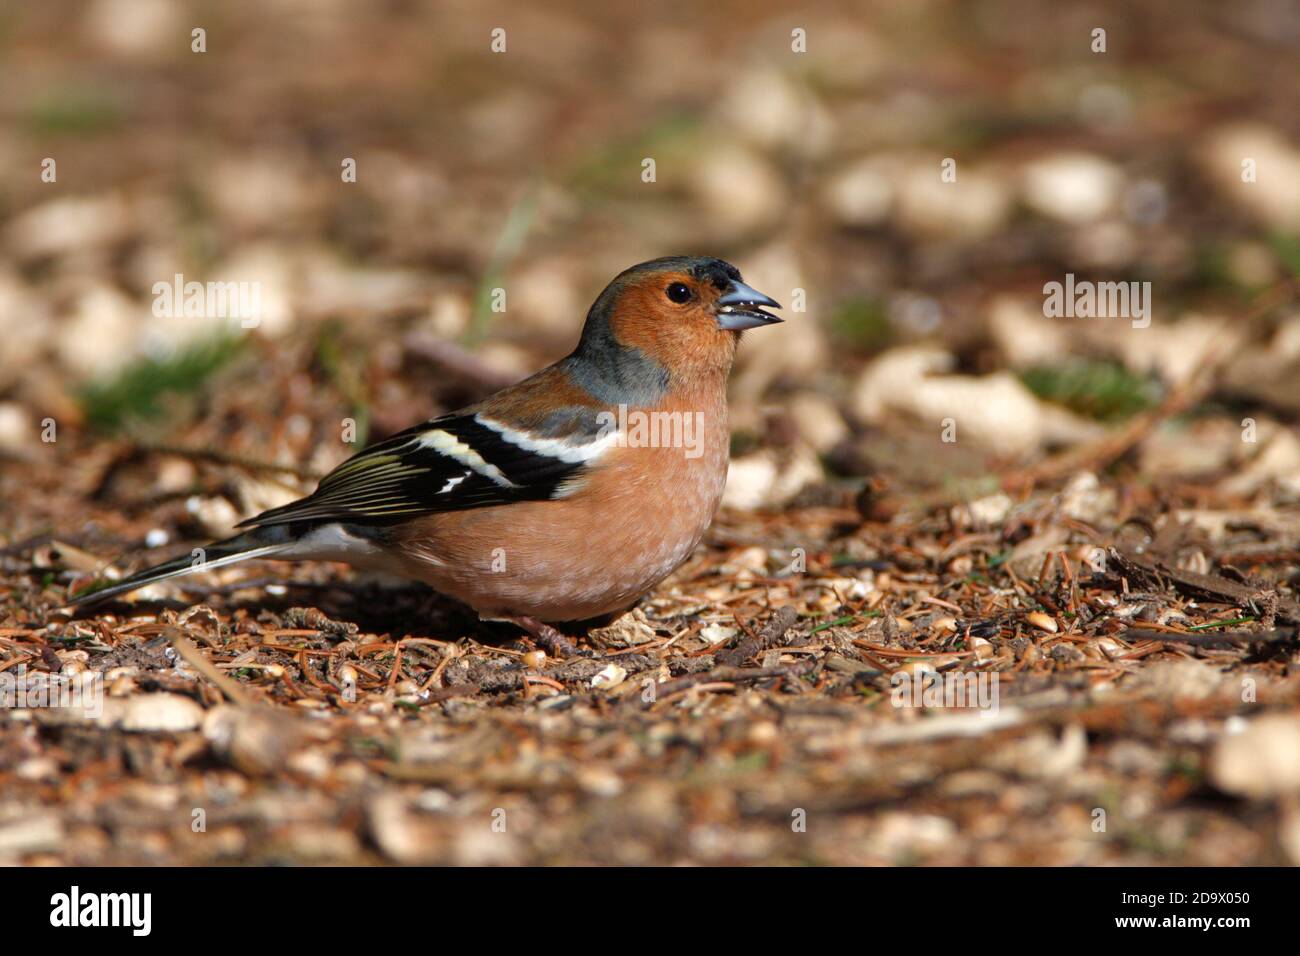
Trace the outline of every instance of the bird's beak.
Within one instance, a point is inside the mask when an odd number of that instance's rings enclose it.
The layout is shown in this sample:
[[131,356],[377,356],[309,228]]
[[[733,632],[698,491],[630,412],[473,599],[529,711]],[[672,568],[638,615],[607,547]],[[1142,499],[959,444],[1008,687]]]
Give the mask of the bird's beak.
[[727,290],[717,301],[717,319],[719,330],[740,331],[783,321],[781,318],[764,311],[762,307],[782,308],[778,302],[739,281],[733,280]]

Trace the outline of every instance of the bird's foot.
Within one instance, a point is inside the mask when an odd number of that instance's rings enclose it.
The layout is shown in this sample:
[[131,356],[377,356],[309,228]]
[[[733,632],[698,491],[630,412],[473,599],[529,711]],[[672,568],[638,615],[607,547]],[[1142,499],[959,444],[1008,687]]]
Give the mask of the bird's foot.
[[592,651],[580,649],[566,636],[557,629],[534,618],[523,616],[509,619],[529,634],[539,646],[552,656],[557,658],[580,657],[593,657]]

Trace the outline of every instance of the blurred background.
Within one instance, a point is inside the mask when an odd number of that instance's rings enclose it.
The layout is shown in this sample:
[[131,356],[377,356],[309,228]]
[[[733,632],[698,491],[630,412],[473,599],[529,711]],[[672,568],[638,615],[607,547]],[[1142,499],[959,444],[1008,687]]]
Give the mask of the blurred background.
[[[1246,863],[1300,861],[1300,730],[1294,650],[1254,651],[1251,640],[1294,640],[1300,505],[1300,5],[1282,0],[1102,2],[519,3],[307,0],[48,0],[0,5],[0,671],[104,672],[117,716],[91,727],[53,709],[0,719],[0,859],[104,863],[200,861],[995,863]],[[620,622],[581,636],[603,654],[523,676],[524,651],[416,587],[379,591],[328,566],[233,569],[75,620],[59,610],[70,588],[227,533],[239,518],[287,501],[365,443],[482,396],[569,352],[595,294],[627,265],[666,254],[716,254],[786,306],[786,323],[747,336],[732,383],[733,465],[723,511],[693,560]],[[1006,709],[970,740],[889,700],[890,675],[922,673],[929,659],[1003,677]],[[1145,317],[1069,318],[1046,315],[1044,285],[1072,281],[1150,283]],[[800,624],[755,660],[783,675],[747,686],[693,683],[777,606],[794,606]],[[312,716],[317,735],[237,712],[167,642],[181,628],[248,694]],[[259,322],[157,308],[176,278],[256,287]],[[1087,570],[1096,544],[1192,572],[1178,590]],[[650,673],[673,699],[620,710]],[[339,700],[338,674],[349,659],[361,673],[361,702]],[[192,837],[189,806],[214,808],[212,838]],[[494,807],[512,813],[509,837],[486,836]],[[1243,680],[1284,715],[1257,719]],[[806,835],[790,831],[791,806],[814,813]],[[1215,651],[1193,639],[1249,627]]]
[[[540,367],[571,349],[589,301],[626,265],[667,253],[715,254],[737,263],[751,283],[787,304],[787,324],[746,339],[734,385],[736,467],[727,502],[749,508],[841,497],[871,481],[901,492],[983,477],[1085,441],[1157,405],[1214,354],[1216,385],[1158,431],[1129,465],[1147,481],[1246,470],[1232,491],[1299,490],[1300,317],[1284,287],[1300,265],[1300,112],[1296,112],[1300,7],[1280,0],[1070,4],[1003,2],[664,4],[652,16],[636,3],[522,5],[445,2],[87,0],[6,6],[0,20],[0,436],[4,459],[60,465],[44,479],[6,469],[3,526],[17,535],[66,512],[69,456],[110,436],[152,446],[175,442],[323,471],[364,443]],[[1043,285],[1069,274],[1085,280],[1151,281],[1151,323],[1043,317]],[[262,321],[251,330],[219,317],[157,317],[152,288],[175,277],[259,284]],[[229,488],[211,529],[289,492]],[[161,469],[150,500],[201,481],[182,460]],[[939,459],[941,420],[960,410],[958,435]],[[1243,443],[1241,417],[1258,420],[1258,442]],[[358,422],[356,446],[338,439],[344,418]],[[41,442],[45,419],[56,422],[59,443]],[[492,289],[505,289],[506,311],[492,311]]]

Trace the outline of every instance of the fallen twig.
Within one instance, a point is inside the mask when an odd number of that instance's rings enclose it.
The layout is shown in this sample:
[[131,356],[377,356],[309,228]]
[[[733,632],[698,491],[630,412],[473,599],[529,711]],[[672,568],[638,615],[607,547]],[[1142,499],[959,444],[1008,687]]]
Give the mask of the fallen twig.
[[251,700],[237,681],[218,670],[188,638],[184,636],[178,628],[170,626],[164,629],[163,634],[176,650],[178,654],[208,679],[232,702],[242,706],[250,706]]
[[1280,595],[1270,589],[1245,585],[1218,574],[1206,574],[1173,568],[1162,562],[1139,556],[1126,554],[1111,547],[1109,552],[1113,572],[1145,587],[1161,588],[1168,585],[1186,596],[1216,601],[1259,611],[1255,604],[1271,595],[1276,597],[1276,609],[1275,620],[1285,623],[1300,624],[1300,603]]
[[1186,644],[1207,649],[1231,649],[1245,646],[1293,643],[1300,634],[1296,628],[1287,628],[1258,632],[1178,632],[1140,628],[1126,630],[1121,636],[1126,640],[1136,641],[1141,640]]
[[734,667],[753,657],[758,655],[781,640],[797,620],[797,612],[793,606],[788,605],[778,608],[757,636],[746,636],[733,647],[718,652],[714,657],[719,666]]
[[[817,665],[817,660],[810,659],[796,663],[774,667],[743,668],[730,666],[715,667],[710,670],[673,679],[656,685],[655,700],[661,700],[666,697],[701,685],[719,683],[735,683],[785,677],[797,677],[812,671]],[[640,696],[634,696],[629,700],[640,701]]]

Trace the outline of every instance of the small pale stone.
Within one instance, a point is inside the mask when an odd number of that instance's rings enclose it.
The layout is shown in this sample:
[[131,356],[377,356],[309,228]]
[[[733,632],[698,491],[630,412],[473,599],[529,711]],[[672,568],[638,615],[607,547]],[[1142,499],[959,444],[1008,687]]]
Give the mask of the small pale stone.
[[48,757],[33,757],[23,761],[14,768],[15,775],[21,779],[28,781],[56,780],[59,772],[58,762]]
[[300,726],[294,719],[276,710],[258,707],[249,708],[221,705],[208,712],[203,722],[203,733],[211,745],[215,754],[242,772],[250,774],[271,773],[282,767],[301,739]]
[[599,766],[584,766],[575,771],[575,781],[583,791],[599,797],[613,797],[618,795],[623,789],[622,781],[616,773],[607,767]]
[[332,768],[332,763],[327,753],[319,749],[311,748],[289,755],[285,765],[292,771],[301,774],[313,780],[320,780],[325,778]]
[[53,813],[41,813],[0,825],[0,860],[9,860],[23,855],[45,851],[58,851],[62,846],[65,835],[64,828],[59,816]]
[[1278,832],[1279,842],[1293,864],[1300,864],[1300,813],[1295,806],[1290,806],[1285,811],[1279,824]]
[[724,234],[736,235],[763,228],[779,219],[786,201],[785,186],[778,172],[766,158],[758,153],[732,145],[722,145],[704,154],[690,175],[689,182],[704,209],[704,219]]
[[853,227],[867,228],[879,226],[888,218],[895,195],[895,184],[888,170],[883,169],[880,163],[869,159],[834,174],[825,185],[822,195],[823,201],[835,219],[842,224]]
[[623,682],[627,675],[627,671],[619,665],[611,663],[591,678],[591,687],[598,689],[609,689],[617,686]]
[[1040,630],[1051,633],[1058,633],[1058,626],[1055,620],[1050,616],[1042,612],[1030,612],[1026,617],[1026,621],[1032,626]]
[[779,735],[779,729],[773,721],[759,721],[751,726],[748,733],[750,742],[761,745],[773,743]]
[[819,453],[825,453],[849,435],[849,429],[835,404],[827,399],[811,393],[800,393],[789,402],[789,412],[804,440]]
[[981,528],[992,528],[1002,526],[1010,513],[1014,503],[1008,495],[1001,492],[969,502],[965,507],[953,507],[954,518],[961,518],[963,509],[968,514],[974,526]]
[[643,610],[638,608],[621,616],[606,627],[593,629],[589,634],[590,640],[599,647],[625,648],[654,641],[656,635],[654,628],[648,621]]
[[37,439],[37,430],[33,418],[26,408],[14,402],[0,402],[0,448],[16,452],[29,451],[40,444]]
[[1215,747],[1209,762],[1209,777],[1222,791],[1247,797],[1268,798],[1300,793],[1300,718],[1290,714],[1271,714],[1252,720],[1241,732],[1224,736]]
[[714,623],[707,625],[699,631],[699,636],[710,645],[717,645],[725,642],[733,637],[738,633],[738,629]]
[[1023,193],[1026,204],[1039,213],[1066,223],[1079,224],[1095,221],[1115,205],[1124,178],[1113,163],[1093,154],[1073,152],[1049,155],[1030,163],[1024,168]]
[[122,730],[137,732],[181,732],[193,730],[201,724],[204,716],[204,710],[190,698],[168,693],[156,693],[130,697],[125,700],[121,723]]
[[130,674],[124,674],[108,685],[108,697],[130,697],[136,690],[135,679]]

